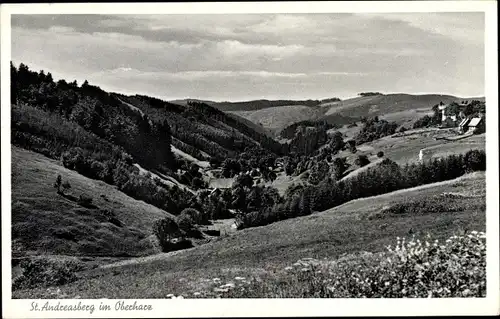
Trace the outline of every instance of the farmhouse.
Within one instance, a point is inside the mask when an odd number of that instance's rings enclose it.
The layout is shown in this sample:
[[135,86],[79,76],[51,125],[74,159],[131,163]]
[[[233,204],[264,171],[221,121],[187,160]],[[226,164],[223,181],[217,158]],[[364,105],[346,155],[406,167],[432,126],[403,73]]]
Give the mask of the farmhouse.
[[485,122],[483,118],[477,117],[471,119],[468,125],[468,130],[472,131],[475,134],[479,134],[484,132],[485,128]]

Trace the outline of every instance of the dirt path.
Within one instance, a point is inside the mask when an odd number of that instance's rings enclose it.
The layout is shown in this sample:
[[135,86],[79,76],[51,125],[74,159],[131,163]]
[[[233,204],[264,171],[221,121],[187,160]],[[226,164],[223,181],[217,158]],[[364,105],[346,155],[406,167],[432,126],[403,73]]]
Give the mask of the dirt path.
[[147,263],[152,261],[165,259],[183,252],[193,249],[195,247],[181,250],[179,250],[166,253],[161,253],[153,255],[143,257],[139,257],[120,261],[100,266],[100,268],[105,269],[124,266],[129,265],[135,265],[143,263]]
[[190,155],[177,148],[172,145],[171,144],[171,149],[173,153],[178,155],[196,164],[202,168],[207,168],[210,166],[209,162],[205,161],[201,161]]

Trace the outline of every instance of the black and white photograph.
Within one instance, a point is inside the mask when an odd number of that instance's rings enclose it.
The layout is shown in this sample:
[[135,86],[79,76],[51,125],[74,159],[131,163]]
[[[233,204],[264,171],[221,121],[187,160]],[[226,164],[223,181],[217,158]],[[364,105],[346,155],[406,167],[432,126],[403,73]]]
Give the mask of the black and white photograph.
[[[131,315],[162,316],[160,305],[168,310],[170,302],[191,307],[206,299],[255,300],[304,299],[392,301],[413,299],[462,302],[495,302],[488,308],[474,309],[498,314],[498,273],[490,276],[488,269],[498,272],[498,129],[496,1],[457,1],[476,10],[449,9],[420,2],[423,10],[406,11],[399,2],[371,2],[365,10],[326,10],[328,2],[319,3],[309,12],[306,3],[278,4],[255,3],[256,11],[202,11],[211,5],[185,4],[191,10],[178,11],[175,4],[157,11],[123,4],[125,9],[99,11],[90,5],[69,12],[68,7],[42,6],[39,12],[2,6],[2,46],[2,246],[4,290],[11,302],[28,301],[18,308],[20,317],[81,316]],[[493,13],[495,30],[486,27]],[[393,10],[377,10],[382,3]]]

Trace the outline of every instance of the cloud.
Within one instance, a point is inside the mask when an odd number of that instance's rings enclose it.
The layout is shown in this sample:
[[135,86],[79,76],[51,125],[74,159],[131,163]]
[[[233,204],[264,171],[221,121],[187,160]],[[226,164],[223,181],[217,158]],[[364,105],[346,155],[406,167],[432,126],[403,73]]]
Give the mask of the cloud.
[[275,14],[165,15],[46,15],[12,16],[12,57],[15,62],[23,62],[69,78],[86,79],[104,87],[133,93],[137,90],[156,96],[220,97],[232,100],[250,96],[257,98],[279,95],[283,98],[302,95],[307,97],[355,94],[361,90],[400,91],[444,90],[465,95],[482,95],[484,83],[484,15],[473,13],[414,14]]

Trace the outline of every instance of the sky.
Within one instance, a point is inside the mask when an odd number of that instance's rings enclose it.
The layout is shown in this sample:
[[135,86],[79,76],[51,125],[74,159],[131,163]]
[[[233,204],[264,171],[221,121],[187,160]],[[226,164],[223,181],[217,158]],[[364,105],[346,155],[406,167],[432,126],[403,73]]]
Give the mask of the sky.
[[236,101],[256,99],[319,99],[335,97],[346,98],[356,96],[359,92],[376,91],[384,93],[428,93],[449,94],[463,97],[484,96],[484,13],[415,13],[365,14],[360,13],[294,14],[129,15],[12,15],[12,60],[16,66],[25,62],[32,70],[50,72],[55,79],[76,80],[80,84],[85,80],[106,90],[128,94],[144,94],[168,100],[190,98],[220,101]]

